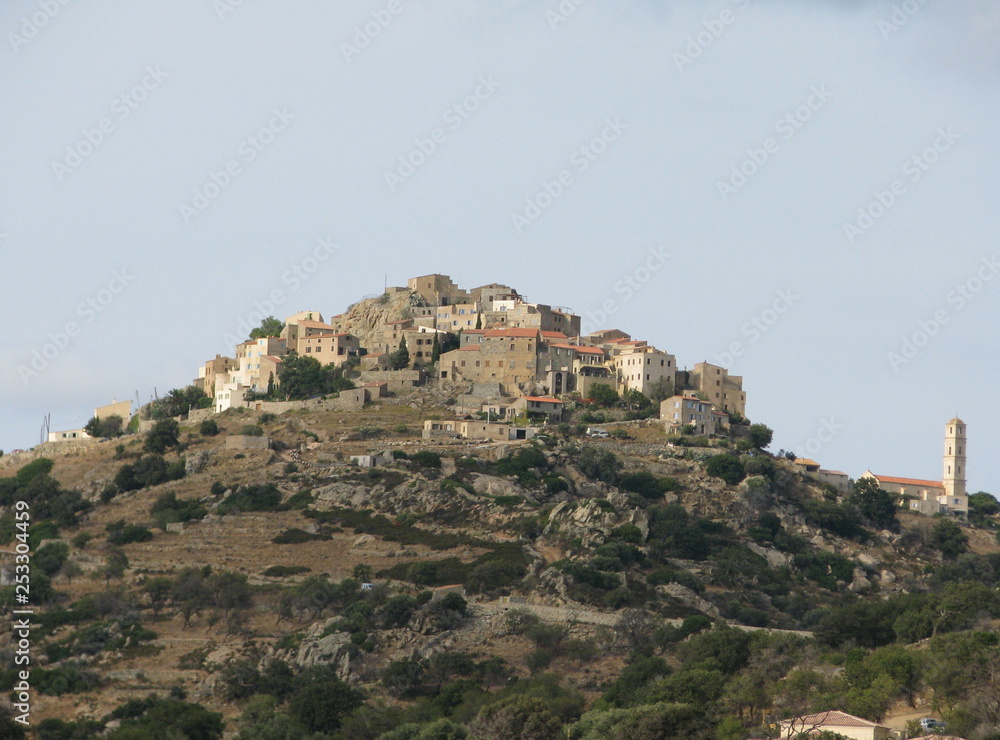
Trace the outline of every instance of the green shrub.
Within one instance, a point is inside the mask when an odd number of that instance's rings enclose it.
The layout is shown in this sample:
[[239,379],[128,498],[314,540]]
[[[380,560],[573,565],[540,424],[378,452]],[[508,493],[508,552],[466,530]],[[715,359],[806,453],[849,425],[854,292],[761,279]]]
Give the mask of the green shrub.
[[108,534],[107,539],[109,544],[117,546],[138,542],[146,542],[153,539],[153,534],[147,527],[140,525],[127,525],[124,520],[119,520],[106,526],[106,530]]
[[199,426],[199,431],[201,435],[206,437],[218,435],[220,430],[217,422],[213,419],[206,419],[201,422]]
[[259,485],[243,485],[218,506],[218,513],[221,515],[238,512],[257,512],[276,511],[280,507],[282,495],[274,484],[263,484]]
[[249,424],[241,427],[238,434],[243,436],[260,437],[264,435],[264,430],[260,425]]
[[268,568],[263,572],[263,576],[275,578],[282,578],[296,575],[312,571],[309,567],[303,566],[290,566],[276,565]]
[[420,467],[429,468],[434,468],[439,469],[441,466],[441,457],[436,453],[426,450],[422,450],[410,455],[409,459]]
[[737,485],[743,478],[745,473],[743,464],[738,457],[724,453],[709,457],[705,463],[705,470],[711,476],[720,478],[730,485]]
[[315,540],[330,540],[331,536],[320,534],[312,534],[298,528],[291,528],[280,533],[273,538],[272,542],[276,544],[299,544]]

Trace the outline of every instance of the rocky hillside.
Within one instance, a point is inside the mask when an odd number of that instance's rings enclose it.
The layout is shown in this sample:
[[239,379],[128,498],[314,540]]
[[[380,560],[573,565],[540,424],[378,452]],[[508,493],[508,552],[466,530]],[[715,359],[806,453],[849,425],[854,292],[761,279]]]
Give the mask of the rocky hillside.
[[405,289],[397,289],[379,297],[364,299],[352,305],[339,317],[331,319],[331,324],[340,331],[350,333],[359,337],[361,346],[366,347],[380,347],[384,341],[383,327],[389,322],[412,318],[413,314],[412,309],[419,306],[427,306],[426,301],[418,294]]
[[[522,737],[509,728],[537,722],[539,737],[761,737],[777,716],[827,707],[904,722],[946,702],[972,725],[984,716],[970,701],[986,690],[975,675],[944,687],[937,682],[957,635],[989,633],[1000,575],[1000,551],[989,523],[973,528],[898,512],[876,524],[865,512],[865,501],[839,495],[798,473],[791,464],[733,440],[668,439],[653,421],[620,424],[630,439],[588,440],[568,426],[522,444],[427,443],[417,436],[424,415],[449,411],[414,409],[416,397],[371,404],[362,413],[289,412],[277,417],[233,410],[218,417],[222,433],[206,437],[196,424],[117,440],[4,468],[0,491],[8,542],[15,533],[13,502],[32,501],[33,597],[40,613],[33,631],[33,719],[82,739],[110,730],[110,738],[150,737],[181,715],[208,732],[177,737],[216,737],[212,728],[245,738],[343,738]],[[408,303],[361,303],[344,316],[357,334],[370,310],[402,310]],[[883,666],[887,649],[920,657],[906,676]],[[234,434],[258,426],[273,449],[241,449]],[[0,665],[12,667],[15,636],[8,625],[0,636]],[[351,465],[350,455],[387,451],[375,469]],[[982,648],[967,661],[991,660],[989,637]],[[16,676],[9,671],[0,675],[10,689]]]

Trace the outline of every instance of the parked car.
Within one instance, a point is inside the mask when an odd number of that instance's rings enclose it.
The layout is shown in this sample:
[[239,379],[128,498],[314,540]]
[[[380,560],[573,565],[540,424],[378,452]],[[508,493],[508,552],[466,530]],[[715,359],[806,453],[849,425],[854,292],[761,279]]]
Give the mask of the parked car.
[[920,725],[923,731],[943,731],[947,729],[947,723],[943,721],[928,717],[920,720]]

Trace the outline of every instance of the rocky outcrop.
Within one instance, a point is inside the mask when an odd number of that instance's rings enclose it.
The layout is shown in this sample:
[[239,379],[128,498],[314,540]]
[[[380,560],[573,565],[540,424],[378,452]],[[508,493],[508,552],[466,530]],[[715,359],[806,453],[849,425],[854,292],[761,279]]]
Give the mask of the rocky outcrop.
[[336,617],[314,624],[309,628],[291,660],[297,666],[303,669],[318,665],[328,665],[333,667],[341,680],[349,680],[351,672],[351,656],[353,649],[349,634],[340,631],[322,636],[327,627],[337,621]]
[[720,618],[721,614],[716,607],[693,591],[685,587],[678,583],[669,583],[655,587],[657,592],[663,595],[670,597],[683,605],[696,610],[713,618]]
[[331,319],[330,323],[340,331],[347,332],[359,337],[361,346],[368,348],[370,352],[380,351],[384,342],[383,330],[386,323],[411,318],[414,307],[427,305],[425,300],[418,294],[405,289],[393,291],[382,296],[363,300],[350,306],[340,317]]

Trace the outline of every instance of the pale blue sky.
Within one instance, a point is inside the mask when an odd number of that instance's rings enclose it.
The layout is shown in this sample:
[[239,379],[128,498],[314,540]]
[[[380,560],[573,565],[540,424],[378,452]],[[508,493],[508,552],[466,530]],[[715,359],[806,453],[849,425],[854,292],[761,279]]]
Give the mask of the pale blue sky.
[[[940,478],[944,422],[957,413],[969,423],[969,489],[999,492],[996,318],[1000,301],[997,255],[1000,10],[992,0],[895,3],[914,12],[894,17],[891,2],[762,0],[732,2],[384,1],[342,4],[193,0],[147,3],[17,0],[2,6],[0,181],[0,295],[7,332],[0,360],[0,449],[32,446],[48,411],[55,429],[80,427],[98,404],[188,384],[205,358],[233,351],[223,340],[274,291],[282,291],[278,316],[309,308],[337,314],[353,301],[417,274],[445,271],[464,286],[505,281],[535,300],[574,308],[595,326],[617,326],[676,355],[681,366],[721,359],[739,343],[730,368],[745,377],[749,416],[776,429],[774,448],[790,448],[844,472]],[[306,281],[296,276],[322,237],[340,246]],[[920,333],[934,333],[911,357],[903,357],[904,339]],[[34,377],[25,373],[35,351],[55,355]],[[670,255],[645,279],[650,249]],[[608,300],[614,316],[597,315]]]

